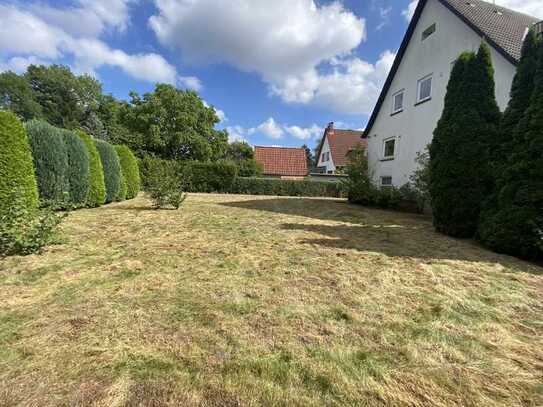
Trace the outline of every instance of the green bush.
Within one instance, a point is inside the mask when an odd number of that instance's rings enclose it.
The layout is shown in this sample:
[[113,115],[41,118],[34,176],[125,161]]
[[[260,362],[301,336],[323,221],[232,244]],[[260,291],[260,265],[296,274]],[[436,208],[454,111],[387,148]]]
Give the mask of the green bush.
[[40,198],[43,201],[61,205],[69,202],[69,168],[67,148],[60,130],[43,121],[34,120],[27,123],[26,127],[28,134],[33,157]]
[[38,192],[31,152],[26,132],[22,124],[12,113],[0,111],[0,217],[12,211],[12,207],[23,208],[31,212],[35,211],[38,206]]
[[106,142],[101,140],[94,140],[95,145],[99,153],[104,173],[104,178],[106,190],[106,204],[115,201],[119,195],[119,191],[121,187],[121,168],[119,158],[113,146]]
[[231,189],[226,193],[253,195],[287,196],[308,197],[342,197],[342,189],[340,183],[317,181],[308,181],[284,180],[276,178],[246,178],[238,177],[235,181]]
[[178,209],[186,197],[182,189],[181,175],[179,171],[179,167],[176,162],[164,160],[148,158],[145,162],[145,176],[144,189],[153,201],[156,208],[162,208],[171,207]]
[[206,162],[199,162],[194,161],[190,162],[184,162],[180,164],[180,171],[182,175],[187,192],[194,192],[211,193],[215,192],[222,193],[226,193],[231,190],[238,174],[238,168],[235,163],[228,161]]
[[[47,207],[36,211],[35,208],[30,209],[21,205],[13,205],[0,216],[0,257],[12,255],[26,255],[38,252],[42,247],[55,242],[57,239],[57,228],[63,219],[67,216],[66,212],[56,212],[53,208]],[[14,191],[14,196],[20,195],[18,192]]]
[[126,199],[132,199],[136,197],[140,191],[141,187],[140,171],[138,167],[138,161],[130,149],[126,146],[118,145],[120,146],[115,146],[120,162],[122,169],[122,173],[124,177],[126,185]]
[[86,204],[90,186],[90,165],[89,154],[84,142],[76,135],[72,131],[61,130],[61,134],[64,139],[66,146],[68,158],[68,171],[69,191],[70,201],[74,206],[79,207],[85,206]]
[[263,172],[263,166],[254,159],[244,159],[236,162],[238,167],[238,176],[243,177],[258,177],[262,176]]
[[434,221],[434,225],[438,231],[451,236],[465,238],[473,237],[477,229],[483,201],[490,195],[493,187],[493,178],[491,173],[490,152],[497,136],[500,113],[495,100],[494,81],[488,46],[482,44],[477,55],[470,53],[463,53],[456,62],[448,84],[444,110],[436,128],[430,150],[430,191]]
[[106,197],[106,191],[103,168],[100,156],[91,136],[81,131],[76,131],[77,134],[85,144],[89,157],[90,170],[89,189],[87,200],[87,205],[91,207],[97,207],[105,203]]
[[117,196],[116,201],[120,202],[126,200],[127,192],[127,183],[121,166],[121,177],[119,191]]

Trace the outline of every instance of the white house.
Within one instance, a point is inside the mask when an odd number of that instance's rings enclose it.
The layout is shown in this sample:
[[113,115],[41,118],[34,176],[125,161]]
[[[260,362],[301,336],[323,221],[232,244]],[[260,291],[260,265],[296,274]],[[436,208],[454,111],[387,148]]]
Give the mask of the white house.
[[366,129],[368,141],[368,158],[375,182],[382,186],[400,186],[408,182],[417,165],[415,161],[418,152],[422,152],[431,141],[438,121],[442,114],[447,84],[456,58],[464,51],[477,51],[483,39],[490,45],[492,60],[495,72],[496,96],[499,107],[504,111],[508,102],[512,82],[520,56],[522,44],[529,27],[538,22],[535,18],[480,0],[420,0],[391,70]]
[[335,129],[333,121],[328,125],[318,146],[316,154],[317,162],[317,170],[323,174],[338,174],[347,165],[349,153],[359,147],[362,148],[367,148],[367,142],[364,137],[364,131],[354,130],[349,130]]

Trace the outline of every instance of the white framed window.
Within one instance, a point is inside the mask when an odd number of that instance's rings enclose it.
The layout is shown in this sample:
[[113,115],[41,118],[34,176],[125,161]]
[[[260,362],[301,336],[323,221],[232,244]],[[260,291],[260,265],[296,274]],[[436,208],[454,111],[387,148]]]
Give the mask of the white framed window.
[[433,34],[435,33],[436,29],[436,23],[434,23],[423,31],[422,36],[422,41],[426,40],[428,38]]
[[392,185],[392,177],[390,176],[382,176],[381,175],[380,180],[381,187],[391,187]]
[[394,137],[386,139],[383,142],[383,159],[393,159],[395,158],[396,148],[396,139],[397,138]]
[[328,162],[329,160],[330,153],[328,152],[324,152],[326,153],[322,153],[322,162]]
[[433,75],[431,74],[419,80],[417,86],[417,104],[431,99],[432,93]]
[[395,93],[392,98],[393,100],[392,110],[392,114],[398,113],[402,111],[403,111],[404,103],[404,90],[402,90]]

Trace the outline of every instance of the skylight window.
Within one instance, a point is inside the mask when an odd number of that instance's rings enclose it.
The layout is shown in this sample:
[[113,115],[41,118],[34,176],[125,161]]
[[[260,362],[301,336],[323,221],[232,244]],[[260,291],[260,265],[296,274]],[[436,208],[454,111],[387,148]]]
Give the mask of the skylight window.
[[436,29],[436,23],[434,23],[425,30],[424,31],[422,34],[422,41],[426,40],[428,38],[433,34],[435,33]]

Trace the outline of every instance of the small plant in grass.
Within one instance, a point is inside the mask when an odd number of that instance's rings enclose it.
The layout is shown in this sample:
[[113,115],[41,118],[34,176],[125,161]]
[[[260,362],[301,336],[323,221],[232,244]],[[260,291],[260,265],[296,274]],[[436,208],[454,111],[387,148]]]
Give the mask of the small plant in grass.
[[161,160],[152,160],[146,169],[145,190],[153,201],[154,205],[157,209],[161,208],[172,207],[178,210],[186,197],[181,186],[181,182],[177,167],[174,162],[170,162]]

